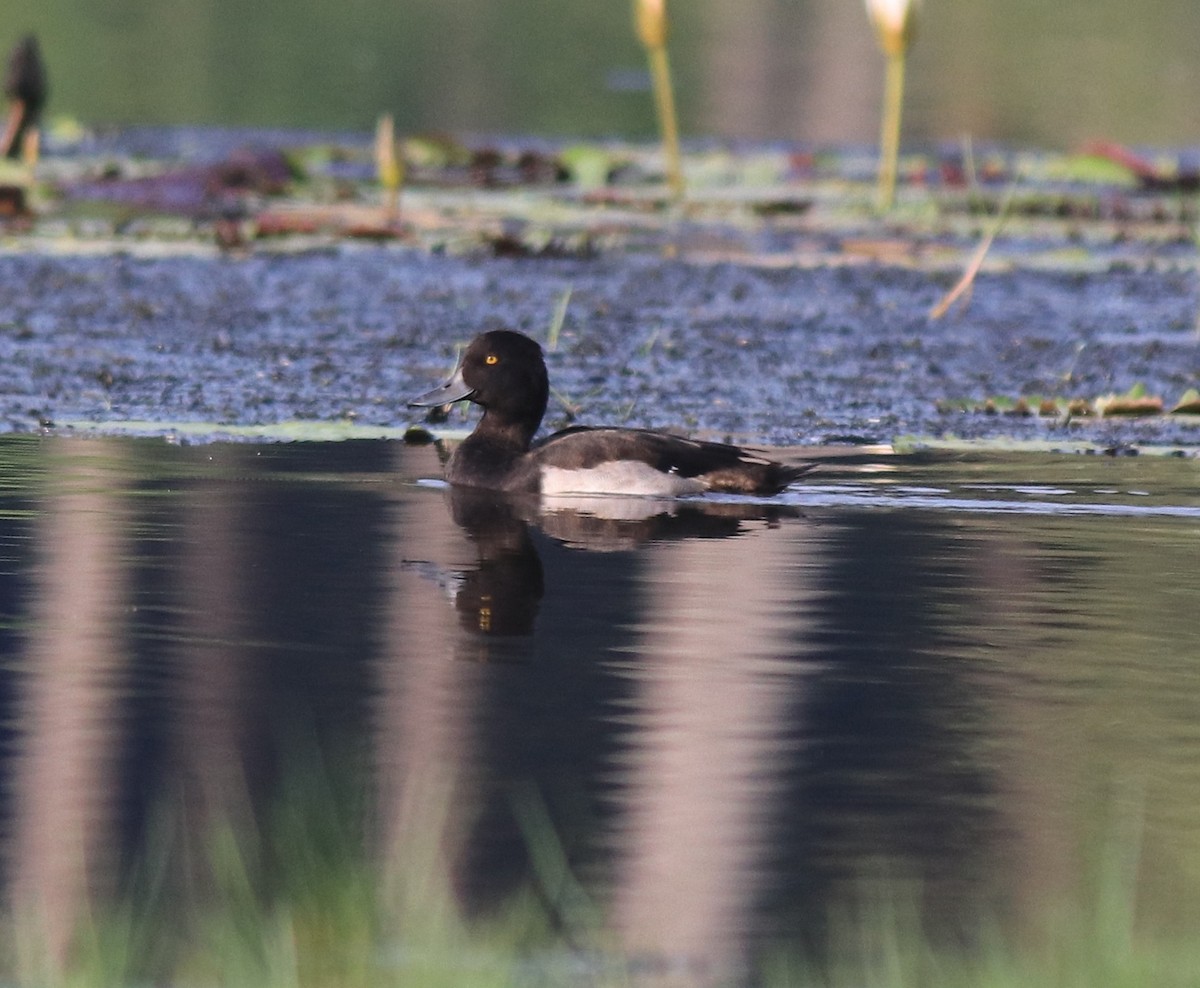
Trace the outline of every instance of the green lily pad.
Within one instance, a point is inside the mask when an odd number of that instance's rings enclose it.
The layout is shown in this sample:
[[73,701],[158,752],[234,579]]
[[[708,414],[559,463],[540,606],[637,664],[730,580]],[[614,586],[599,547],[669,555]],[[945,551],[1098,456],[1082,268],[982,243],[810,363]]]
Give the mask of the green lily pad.
[[1142,416],[1163,414],[1164,408],[1163,398],[1147,394],[1143,383],[1135,383],[1125,394],[1112,394],[1099,397],[1094,402],[1096,413],[1102,416]]
[[1200,415],[1200,390],[1193,388],[1185,392],[1177,403],[1169,411],[1174,414],[1179,414]]
[[161,436],[202,442],[230,439],[282,442],[317,441],[327,442],[360,439],[403,439],[408,427],[385,427],[346,421],[288,421],[276,423],[244,425],[197,421],[189,422],[142,420],[106,421],[72,420],[56,420],[55,430],[102,435]]
[[[1086,441],[1028,440],[999,437],[987,439],[965,439],[953,436],[930,436],[910,435],[895,438],[892,443],[893,452],[902,455],[924,452],[939,452],[961,454],[974,453],[985,454],[1008,453],[1052,454],[1095,454],[1111,451],[1106,445]],[[1159,446],[1148,445],[1135,447],[1139,456],[1173,457],[1200,457],[1200,447],[1182,446]]]
[[1081,154],[1068,157],[1053,163],[1046,168],[1047,177],[1067,181],[1091,184],[1116,185],[1126,187],[1133,187],[1137,185],[1137,177],[1130,168],[1107,157],[1096,155]]
[[559,154],[559,160],[575,184],[585,191],[605,187],[614,164],[613,154],[605,149],[592,145],[579,144],[566,148]]

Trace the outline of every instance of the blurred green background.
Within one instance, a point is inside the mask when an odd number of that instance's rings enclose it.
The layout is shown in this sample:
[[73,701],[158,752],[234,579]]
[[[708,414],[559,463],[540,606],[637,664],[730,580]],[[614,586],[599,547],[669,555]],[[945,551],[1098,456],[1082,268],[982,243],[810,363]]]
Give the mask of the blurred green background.
[[[644,57],[632,34],[630,0],[173,0],[8,0],[4,50],[29,29],[41,38],[52,87],[50,114],[72,116],[86,123],[218,124],[363,130],[383,111],[392,111],[402,131],[442,129],[459,132],[641,137],[653,133],[652,105],[645,91]],[[1063,149],[1091,138],[1186,147],[1200,138],[1200,4],[1178,0],[926,0],[912,57],[905,129],[907,141],[981,139]],[[861,0],[674,0],[672,50],[685,135],[843,143],[876,139],[882,68]]]

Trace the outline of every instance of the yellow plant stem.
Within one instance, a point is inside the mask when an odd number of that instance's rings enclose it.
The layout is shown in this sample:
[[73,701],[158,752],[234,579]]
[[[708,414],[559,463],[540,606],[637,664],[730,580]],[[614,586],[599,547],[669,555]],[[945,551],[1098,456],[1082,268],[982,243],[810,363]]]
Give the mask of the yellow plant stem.
[[887,54],[884,104],[881,131],[878,184],[879,206],[884,211],[890,210],[894,203],[897,179],[904,83],[906,51],[902,49]]
[[376,127],[374,148],[377,176],[385,194],[384,207],[388,223],[393,223],[399,218],[399,195],[404,176],[404,164],[396,149],[394,134],[394,122],[390,113],[379,116]]
[[664,44],[648,48],[656,107],[666,162],[667,180],[674,200],[682,200],[684,193],[684,182],[682,172],[677,121],[667,50]]

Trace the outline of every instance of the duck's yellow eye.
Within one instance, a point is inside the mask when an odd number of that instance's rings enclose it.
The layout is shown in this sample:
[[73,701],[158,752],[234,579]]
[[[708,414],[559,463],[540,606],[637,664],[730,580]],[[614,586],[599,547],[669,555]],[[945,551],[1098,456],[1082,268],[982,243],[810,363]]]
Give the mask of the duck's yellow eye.
[[485,363],[489,365],[493,365],[499,362],[499,358],[494,354],[488,354],[485,358]]

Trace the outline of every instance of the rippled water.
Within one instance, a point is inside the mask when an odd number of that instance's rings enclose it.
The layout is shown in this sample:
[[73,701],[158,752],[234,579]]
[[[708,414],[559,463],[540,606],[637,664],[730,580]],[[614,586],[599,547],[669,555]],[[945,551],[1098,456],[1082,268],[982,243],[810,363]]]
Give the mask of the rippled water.
[[440,483],[436,450],[390,443],[174,446],[152,441],[23,438],[0,439],[0,599],[3,603],[0,789],[7,899],[43,915],[51,936],[66,937],[88,898],[118,887],[162,827],[194,829],[288,797],[284,777],[352,778],[364,805],[363,846],[380,858],[428,855],[428,827],[436,826],[436,856],[465,914],[485,913],[532,883],[552,910],[566,907],[539,870],[535,831],[552,838],[603,925],[627,951],[723,969],[755,962],[768,945],[812,942],[864,879],[886,875],[916,890],[931,930],[970,941],[987,922],[1033,926],[1045,904],[1088,883],[1082,848],[1100,847],[1133,862],[1129,890],[1145,922],[1185,924],[1200,908],[1200,474],[1195,460],[1083,457],[900,457],[869,450],[828,460],[810,482],[776,502],[595,500],[540,506],[456,495]]

